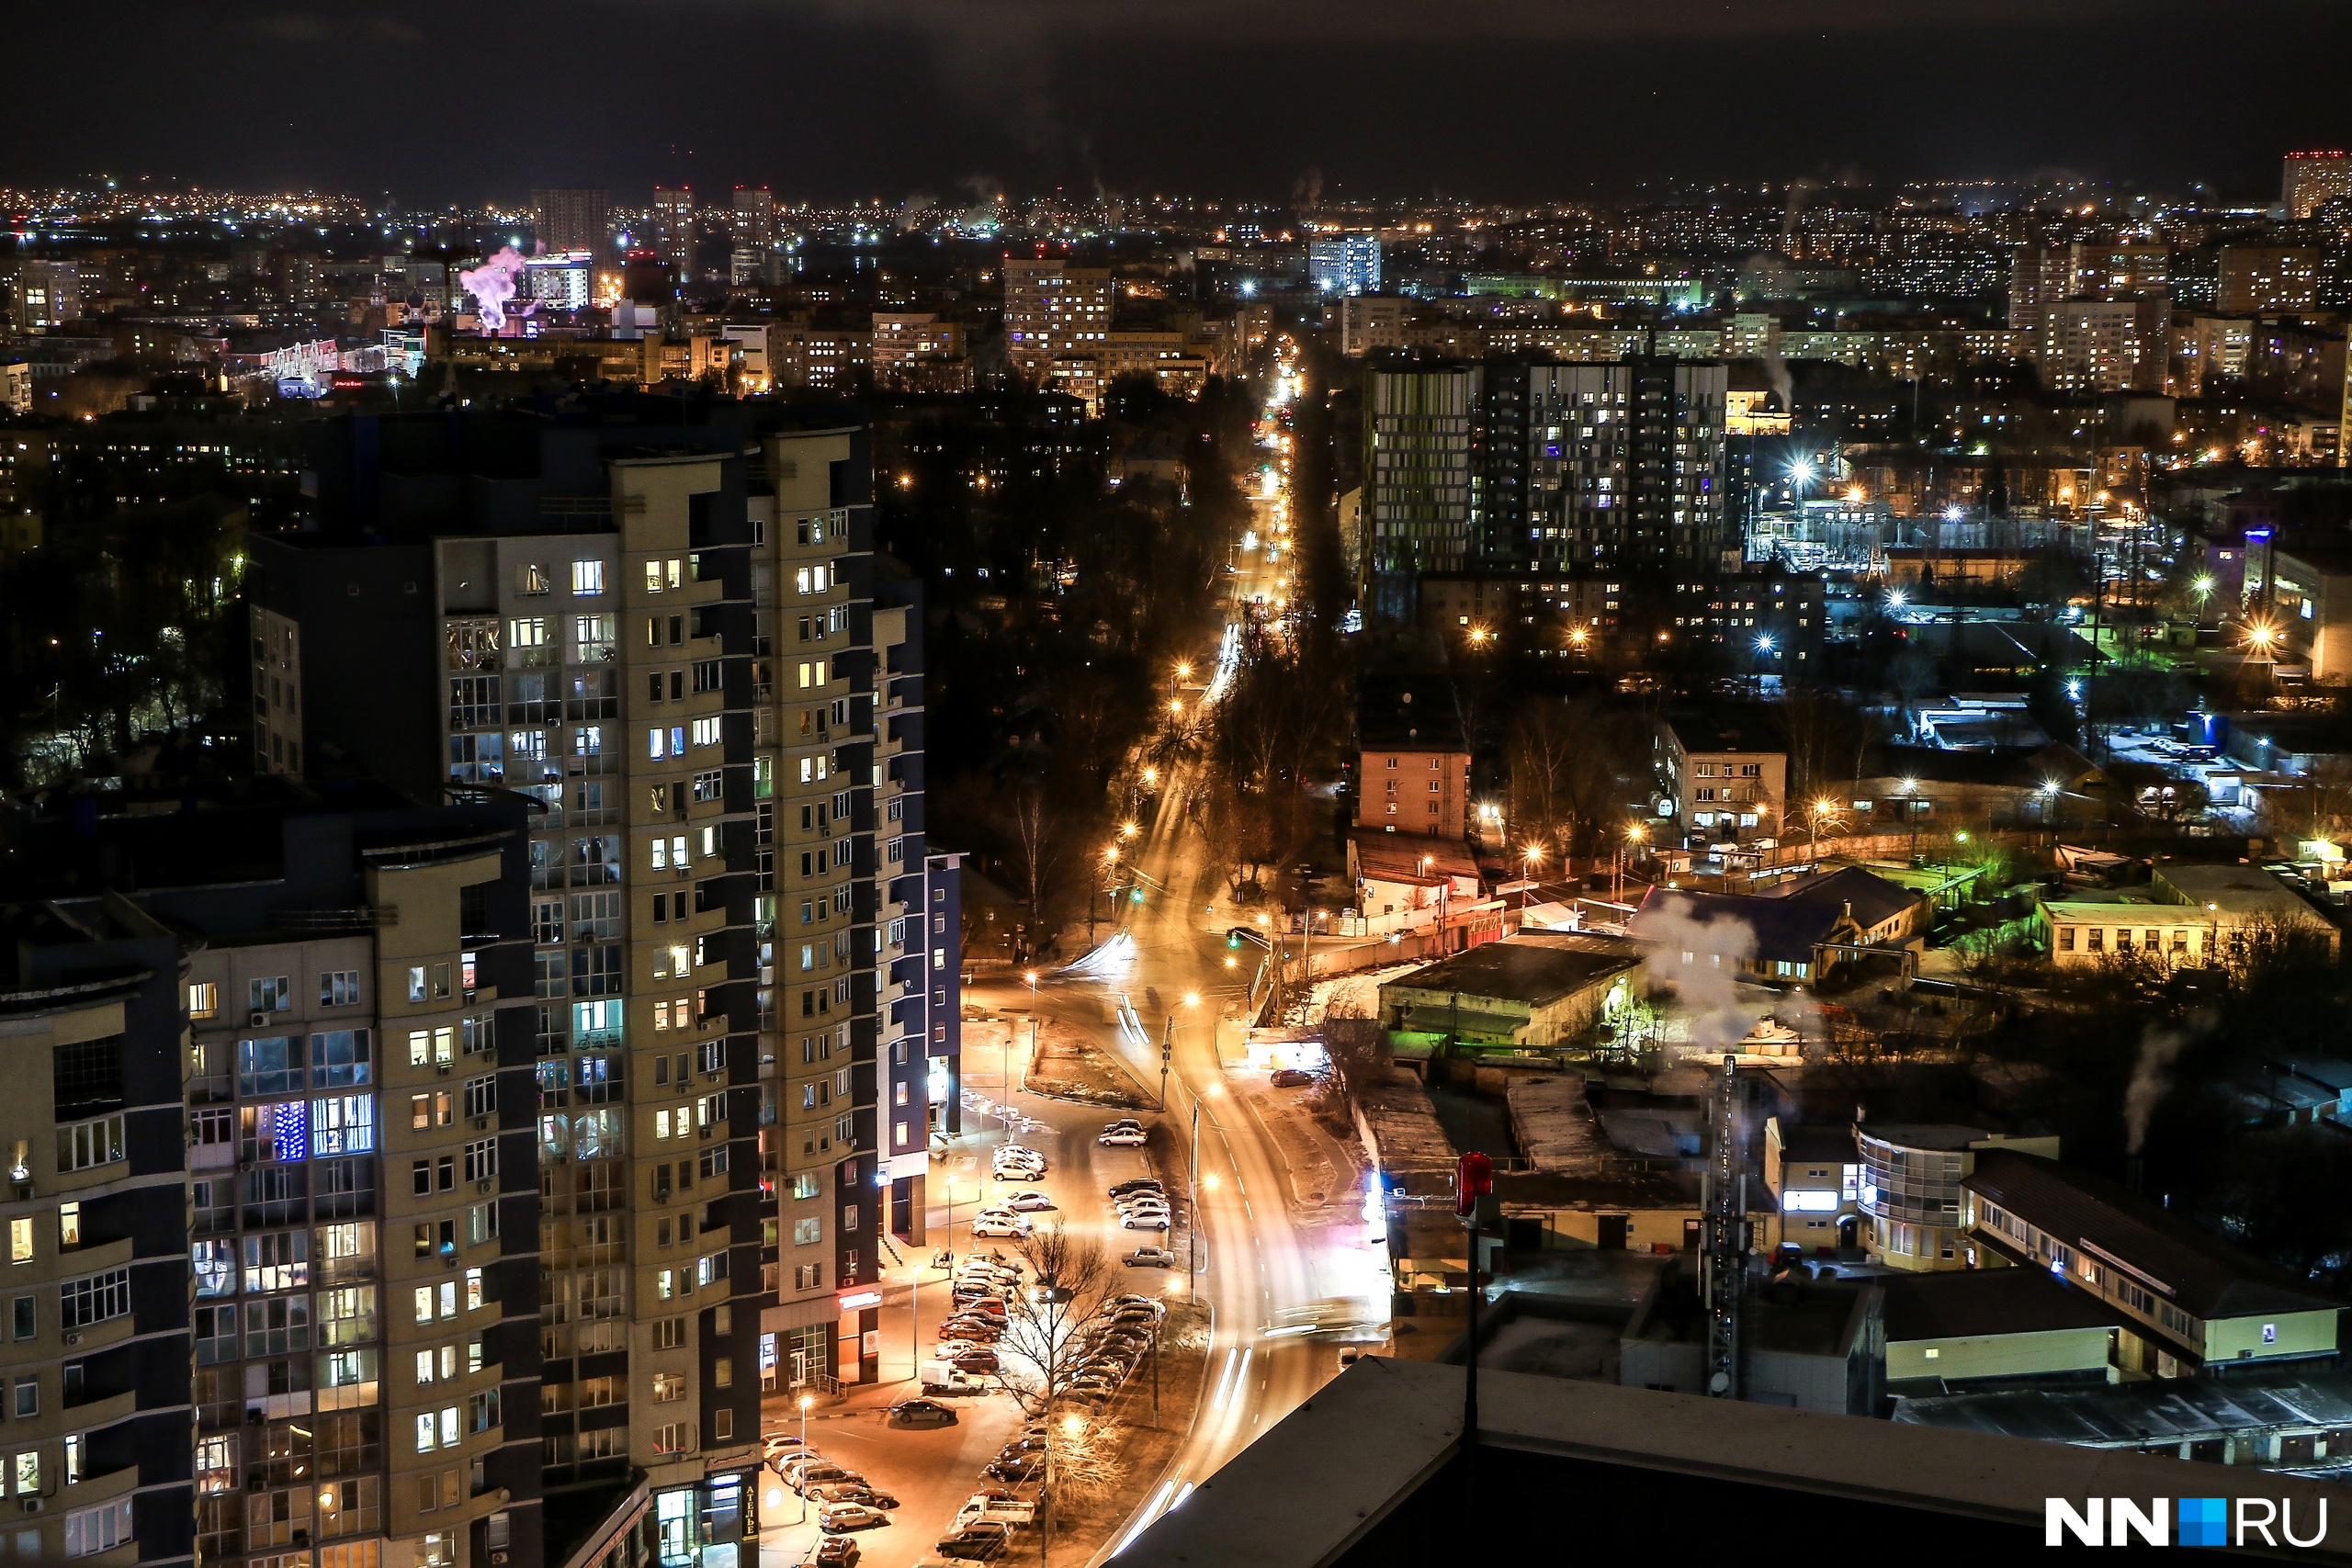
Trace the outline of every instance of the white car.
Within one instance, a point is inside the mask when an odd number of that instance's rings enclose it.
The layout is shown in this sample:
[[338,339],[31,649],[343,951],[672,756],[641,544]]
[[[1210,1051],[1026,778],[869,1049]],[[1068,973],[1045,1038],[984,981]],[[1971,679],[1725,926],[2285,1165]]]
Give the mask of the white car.
[[1126,1255],[1124,1260],[1128,1267],[1145,1267],[1173,1268],[1177,1260],[1174,1254],[1166,1248],[1154,1246],[1142,1247]]
[[1014,1193],[1005,1201],[1004,1206],[1015,1212],[1034,1212],[1053,1211],[1057,1206],[1049,1196],[1037,1190],[1025,1190]]
[[1121,1217],[1122,1229],[1149,1229],[1165,1231],[1170,1228],[1170,1216],[1164,1211],[1145,1210],[1127,1213]]
[[1030,1235],[1031,1225],[1025,1217],[1015,1214],[982,1216],[974,1222],[973,1234],[976,1237],[1022,1238]]
[[1124,1128],[1103,1133],[1098,1139],[1098,1145],[1109,1147],[1141,1147],[1148,1141],[1145,1134],[1138,1129]]
[[1165,1213],[1170,1212],[1170,1205],[1167,1201],[1154,1197],[1139,1197],[1120,1201],[1114,1207],[1120,1213],[1125,1213],[1141,1211]]

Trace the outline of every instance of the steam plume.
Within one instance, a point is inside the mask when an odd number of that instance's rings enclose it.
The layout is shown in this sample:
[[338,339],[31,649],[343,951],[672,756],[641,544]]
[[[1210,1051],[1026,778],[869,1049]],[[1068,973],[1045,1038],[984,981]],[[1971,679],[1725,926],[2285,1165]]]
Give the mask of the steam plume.
[[480,267],[459,272],[460,288],[474,298],[484,335],[496,336],[505,324],[505,306],[514,299],[517,290],[517,280],[525,270],[526,261],[513,246],[503,246]]

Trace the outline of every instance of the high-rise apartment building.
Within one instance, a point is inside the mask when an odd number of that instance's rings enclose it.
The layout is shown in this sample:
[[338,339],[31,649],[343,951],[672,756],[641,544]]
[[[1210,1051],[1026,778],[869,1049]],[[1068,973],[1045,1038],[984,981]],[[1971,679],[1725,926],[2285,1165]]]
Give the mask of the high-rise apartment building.
[[533,190],[534,238],[549,253],[585,252],[593,254],[601,262],[608,258],[611,226],[611,204],[608,190],[590,187],[561,187]]
[[2222,247],[2218,254],[2215,309],[2223,315],[2243,315],[2267,311],[2309,311],[2316,306],[2321,253],[2312,248],[2288,246],[2229,246]]
[[2352,156],[2341,150],[2292,152],[2282,158],[2282,204],[2289,218],[2301,220],[2311,217],[2328,201],[2352,195]]
[[[15,844],[11,882],[55,901],[17,908],[2,1010],[51,1048],[20,1057],[10,1104],[55,1122],[54,1137],[11,1126],[18,1218],[10,1221],[15,1296],[8,1508],[8,1531],[14,1560],[427,1568],[541,1558],[537,1248],[524,814],[517,801],[411,807],[392,800],[332,807],[282,784],[229,798],[190,794],[164,811],[90,795],[94,817],[35,818]],[[100,986],[60,984],[77,974],[118,976]]]
[[1109,268],[1076,267],[1060,259],[1007,258],[1002,265],[1004,297],[1003,317],[1009,355],[1017,372],[1034,384],[1045,384],[1057,357],[1089,354],[1102,344],[1111,327],[1114,289]]
[[80,265],[74,261],[31,258],[17,263],[14,286],[14,317],[18,329],[28,330],[57,327],[79,321],[82,316]]
[[697,235],[695,198],[691,187],[655,187],[653,203],[654,229],[650,246],[660,256],[668,277],[674,284],[693,279]]
[[1474,448],[1485,378],[1482,366],[1460,363],[1367,369],[1364,392],[1364,499],[1360,516],[1367,618],[1412,619],[1412,581],[1422,572],[1459,570],[1470,555],[1476,497]]
[[1638,358],[1560,366],[1511,360],[1372,367],[1365,376],[1365,496],[1361,516],[1368,615],[1413,619],[1409,584],[1419,575],[1521,569],[1563,574],[1706,573],[1737,567],[1738,517],[1725,492],[1727,368],[1722,362]]
[[732,189],[729,220],[731,243],[729,281],[738,286],[757,282],[765,276],[775,237],[775,205],[772,192],[766,187],[737,186]]
[[1404,346],[1409,311],[1407,301],[1400,298],[1365,294],[1346,297],[1340,300],[1338,310],[1341,355],[1351,357],[1362,357],[1371,353]]
[[965,325],[929,312],[876,312],[873,314],[869,353],[872,379],[876,386],[930,391],[958,391],[969,389],[969,374]]
[[2056,302],[2047,310],[2039,339],[2037,357],[2045,387],[2063,395],[2094,395],[2122,390],[2163,390],[2171,358],[2169,299],[2161,290],[2131,297],[2100,299],[2076,299]]
[[1620,573],[1736,570],[1741,541],[1738,517],[1725,495],[1727,367],[1720,362],[1633,359],[1613,364],[1539,366],[1529,371],[1524,447],[1527,468],[1524,539],[1511,539],[1509,553],[1539,568]]
[[[740,1540],[750,1518],[763,1389],[872,1380],[883,1225],[920,1236],[932,1131],[956,1124],[955,933],[928,924],[952,908],[953,858],[935,867],[922,846],[919,616],[908,584],[880,581],[870,546],[870,460],[862,427],[787,425],[786,412],[718,404],[701,424],[475,421],[457,448],[416,427],[351,421],[320,467],[322,527],[298,545],[259,547],[254,594],[299,672],[304,762],[315,773],[350,759],[412,791],[500,789],[530,800],[529,863],[541,1244],[542,1459],[550,1493],[646,1472],[667,1551]],[[496,493],[433,484],[415,469],[463,478],[462,448],[505,453]],[[371,517],[384,543],[357,543],[354,526]]]
[[2170,254],[2168,246],[2074,243],[2061,245],[2020,247],[2013,255],[2009,301],[2009,327],[2037,335],[2043,330],[2050,308],[2068,299],[2112,299],[2168,286]]
[[1376,235],[1362,232],[1310,240],[1308,261],[1310,279],[1317,288],[1328,294],[1349,296],[1378,293],[1381,286],[1381,244]]

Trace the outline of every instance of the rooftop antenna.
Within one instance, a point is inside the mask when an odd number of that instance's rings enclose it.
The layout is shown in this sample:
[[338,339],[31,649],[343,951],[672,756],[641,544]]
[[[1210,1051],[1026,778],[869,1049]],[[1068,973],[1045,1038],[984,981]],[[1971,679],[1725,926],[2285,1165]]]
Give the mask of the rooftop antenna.
[[1713,1168],[1708,1172],[1706,1284],[1708,1313],[1707,1395],[1735,1400],[1740,1397],[1739,1316],[1745,1279],[1745,1167],[1741,1148],[1736,1055],[1725,1053],[1717,1105]]

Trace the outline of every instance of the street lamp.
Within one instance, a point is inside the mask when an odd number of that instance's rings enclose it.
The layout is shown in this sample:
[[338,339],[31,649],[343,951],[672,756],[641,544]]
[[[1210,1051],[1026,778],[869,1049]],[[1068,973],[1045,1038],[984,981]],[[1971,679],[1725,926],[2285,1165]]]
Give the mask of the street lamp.
[[1544,846],[1539,843],[1532,843],[1524,847],[1522,852],[1523,868],[1522,886],[1522,918],[1528,904],[1529,890],[1533,879],[1535,868],[1542,863],[1545,853]]
[[[800,1455],[808,1455],[808,1413],[814,1400],[811,1395],[803,1393],[798,1400],[801,1431]],[[800,1498],[800,1512],[798,1523],[805,1524],[808,1518],[808,1489],[809,1479],[807,1472],[808,1468],[805,1464],[797,1489]]]

